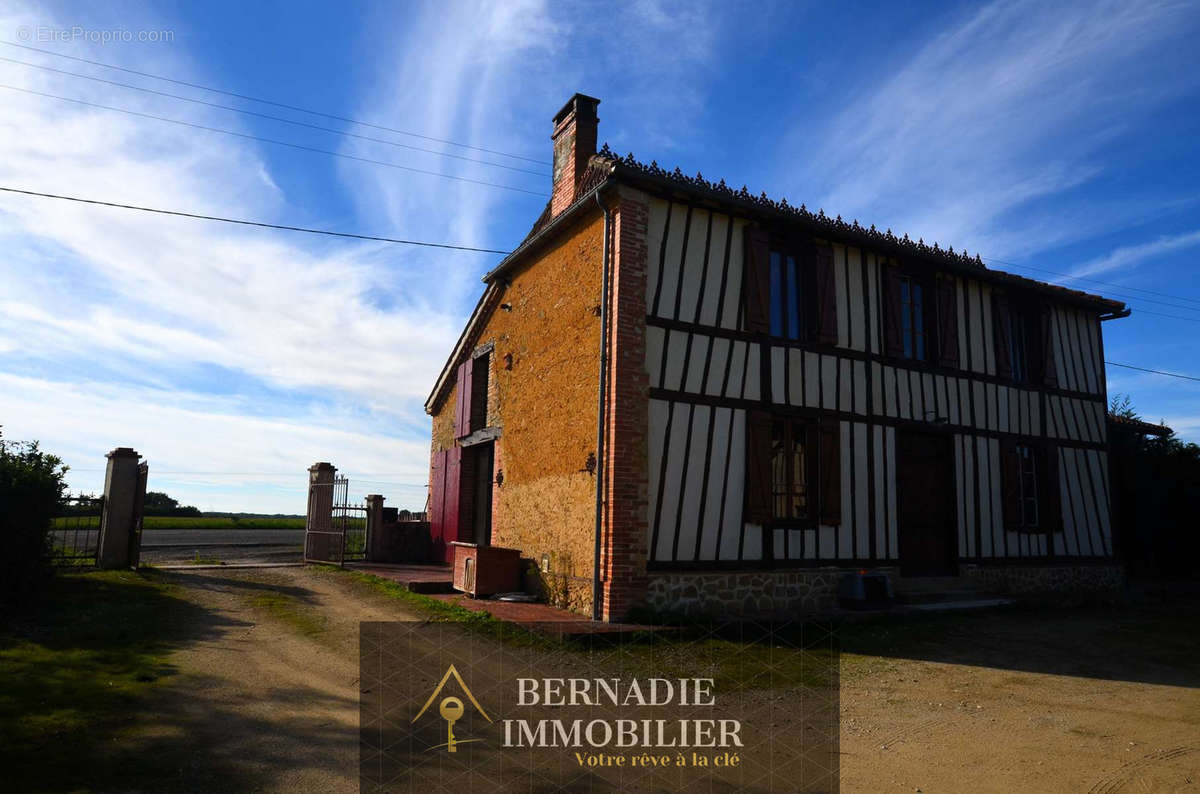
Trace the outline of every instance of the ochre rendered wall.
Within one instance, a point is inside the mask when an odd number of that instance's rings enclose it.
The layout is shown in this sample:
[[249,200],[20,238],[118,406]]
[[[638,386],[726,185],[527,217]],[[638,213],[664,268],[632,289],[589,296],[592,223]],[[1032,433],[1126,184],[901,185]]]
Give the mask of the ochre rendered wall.
[[[603,218],[599,213],[564,232],[556,246],[514,274],[500,301],[512,309],[496,308],[473,347],[494,343],[489,374],[488,426],[498,426],[502,433],[496,444],[496,468],[503,471],[503,484],[493,490],[492,545],[521,549],[522,556],[540,564],[543,553],[550,555],[550,574],[541,584],[552,600],[584,613],[590,612],[596,478],[584,470],[589,453],[595,453],[599,367],[601,269]],[[453,445],[453,417],[456,399],[452,388],[433,417],[433,451]],[[511,354],[511,370],[505,359]]]

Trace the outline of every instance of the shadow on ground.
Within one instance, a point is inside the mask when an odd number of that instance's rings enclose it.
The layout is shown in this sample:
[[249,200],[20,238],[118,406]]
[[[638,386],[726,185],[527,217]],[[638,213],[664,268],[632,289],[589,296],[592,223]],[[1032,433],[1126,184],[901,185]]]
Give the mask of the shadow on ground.
[[[59,576],[41,604],[0,627],[0,766],[4,771],[2,789],[18,791],[234,791],[258,789],[265,782],[306,764],[320,765],[332,746],[346,743],[346,727],[295,715],[322,707],[355,708],[356,699],[326,696],[307,687],[277,688],[254,692],[253,702],[177,696],[179,692],[200,692],[216,682],[193,674],[184,676],[169,660],[171,652],[222,637],[250,624],[226,617],[184,598],[176,576],[150,570],[139,572],[101,572]],[[190,573],[188,587],[239,588],[251,595],[284,593],[302,603],[313,603],[313,593],[301,587],[279,586]],[[312,752],[299,760],[293,750],[299,741]],[[248,747],[242,736],[256,736]]]
[[1200,624],[1200,602],[1192,600],[1170,604],[1147,604],[1110,607],[1021,607],[984,612],[939,614],[848,623],[839,627],[836,633],[842,653],[920,660],[1035,673],[1200,688],[1200,659],[1195,655],[1196,629]]

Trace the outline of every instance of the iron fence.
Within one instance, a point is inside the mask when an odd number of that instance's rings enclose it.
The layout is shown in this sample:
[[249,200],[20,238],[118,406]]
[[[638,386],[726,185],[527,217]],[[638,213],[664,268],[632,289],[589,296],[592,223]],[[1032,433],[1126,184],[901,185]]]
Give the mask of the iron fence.
[[104,497],[77,495],[65,497],[60,503],[58,513],[53,519],[50,534],[50,560],[55,567],[91,567],[97,564],[101,520]]
[[336,478],[331,482],[310,484],[309,501],[309,517],[306,523],[306,532],[304,558],[306,562],[322,562],[340,565],[347,561],[365,560],[366,556],[367,508],[363,502],[351,502],[349,496],[349,481],[345,478]]

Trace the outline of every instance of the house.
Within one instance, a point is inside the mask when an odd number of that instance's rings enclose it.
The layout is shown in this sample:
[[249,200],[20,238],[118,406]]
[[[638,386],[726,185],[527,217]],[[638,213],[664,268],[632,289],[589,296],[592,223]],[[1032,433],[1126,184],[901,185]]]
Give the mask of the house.
[[454,539],[517,548],[554,599],[603,620],[619,620],[635,607],[729,614],[810,610],[830,605],[840,573],[869,567],[896,577],[960,576],[1012,590],[1111,585],[1120,578],[1111,543],[1102,322],[1130,314],[1123,303],[989,269],[976,257],[798,207],[596,149],[599,100],[576,94],[553,119],[553,197],[521,245],[483,278],[484,291],[425,404],[432,418],[431,519],[435,545],[450,555]]

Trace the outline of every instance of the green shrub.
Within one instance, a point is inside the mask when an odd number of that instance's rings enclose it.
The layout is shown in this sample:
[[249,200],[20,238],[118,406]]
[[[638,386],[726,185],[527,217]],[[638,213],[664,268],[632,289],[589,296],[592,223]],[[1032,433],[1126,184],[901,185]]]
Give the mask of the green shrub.
[[27,601],[49,575],[50,529],[52,520],[64,495],[66,467],[58,457],[41,451],[37,442],[0,442],[0,536],[4,543],[4,551],[0,556],[0,606],[13,606]]

